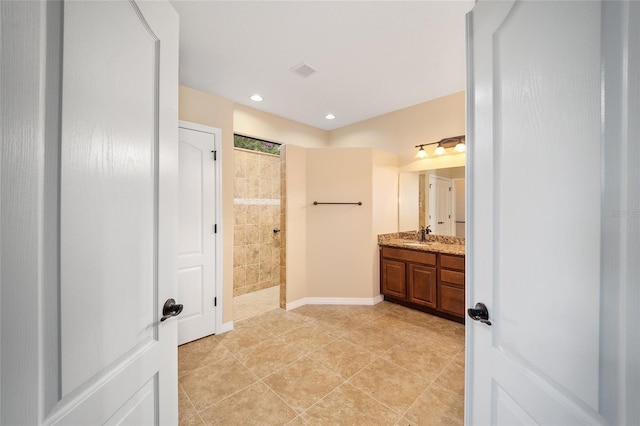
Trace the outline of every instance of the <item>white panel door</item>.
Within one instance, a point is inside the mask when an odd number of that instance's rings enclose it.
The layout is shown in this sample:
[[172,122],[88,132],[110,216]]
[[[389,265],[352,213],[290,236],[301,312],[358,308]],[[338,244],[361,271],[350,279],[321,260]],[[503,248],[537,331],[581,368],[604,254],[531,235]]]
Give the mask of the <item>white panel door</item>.
[[[490,324],[468,321],[466,423],[470,425],[491,424],[542,424],[546,425],[633,424],[638,417],[624,419],[623,410],[637,411],[637,400],[626,399],[626,387],[638,395],[638,377],[625,372],[625,363],[637,363],[637,352],[630,359],[625,341],[626,324],[620,311],[631,304],[624,297],[625,270],[630,272],[629,261],[636,265],[638,257],[625,257],[628,248],[639,244],[627,245],[627,229],[637,229],[637,217],[628,214],[626,225],[606,212],[625,204],[627,191],[634,206],[638,199],[638,173],[627,175],[626,154],[635,154],[635,170],[639,159],[637,134],[626,142],[624,133],[602,139],[618,125],[628,124],[620,114],[628,113],[626,102],[635,102],[637,116],[637,97],[625,95],[624,77],[638,87],[638,68],[627,74],[623,58],[638,58],[638,50],[623,51],[627,42],[616,43],[638,25],[639,7],[625,2],[565,1],[479,2],[468,16],[469,85],[468,90],[468,149],[469,223],[467,246],[468,307],[480,301],[487,305]],[[602,52],[614,58],[611,62],[601,60]],[[637,29],[631,46],[638,47]],[[637,266],[634,281],[630,288],[637,288]],[[603,71],[611,85],[603,85]],[[606,99],[610,107],[602,108]]]
[[[20,39],[22,44],[48,58],[40,71],[47,86],[29,101],[42,115],[40,120],[15,122],[24,134],[41,134],[43,143],[29,158],[29,141],[17,132],[12,140],[18,151],[24,150],[24,166],[36,170],[31,176],[39,181],[35,198],[25,196],[11,208],[15,216],[40,218],[29,231],[35,244],[21,242],[3,231],[3,241],[12,241],[19,258],[29,258],[30,268],[40,276],[34,281],[20,271],[20,262],[2,264],[14,271],[13,279],[2,279],[3,293],[17,296],[12,302],[31,314],[26,319],[16,315],[9,324],[3,317],[2,354],[2,424],[177,424],[177,321],[160,321],[165,300],[176,295],[177,156],[178,16],[168,2],[70,2],[27,2],[6,7],[28,27],[41,30],[39,44],[30,45],[30,33]],[[31,53],[18,50],[10,52],[17,64]],[[2,176],[12,181],[22,172],[16,169]],[[14,345],[5,331],[22,334]],[[35,289],[29,298],[23,289]],[[28,350],[18,341],[31,342]],[[6,394],[14,394],[9,404]],[[11,29],[20,35],[21,27]]]
[[431,175],[429,178],[429,212],[431,229],[433,234],[438,235],[451,235],[451,225],[452,221],[451,216],[452,201],[451,192],[451,180]]
[[178,293],[180,302],[185,306],[178,323],[178,345],[216,333],[216,232],[218,227],[216,223],[216,161],[214,161],[216,148],[216,134],[212,133],[214,129],[208,131],[198,126],[198,130],[188,128],[189,124],[182,123],[179,132],[179,222],[178,245]]

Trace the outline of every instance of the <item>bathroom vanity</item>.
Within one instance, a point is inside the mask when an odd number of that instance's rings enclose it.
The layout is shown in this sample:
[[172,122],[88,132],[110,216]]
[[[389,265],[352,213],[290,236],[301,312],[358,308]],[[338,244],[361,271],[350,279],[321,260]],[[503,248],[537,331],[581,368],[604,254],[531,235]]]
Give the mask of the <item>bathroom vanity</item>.
[[464,323],[465,313],[465,266],[464,239],[429,235],[424,242],[417,239],[413,232],[379,235],[380,267],[380,290],[385,300],[403,305],[452,320]]

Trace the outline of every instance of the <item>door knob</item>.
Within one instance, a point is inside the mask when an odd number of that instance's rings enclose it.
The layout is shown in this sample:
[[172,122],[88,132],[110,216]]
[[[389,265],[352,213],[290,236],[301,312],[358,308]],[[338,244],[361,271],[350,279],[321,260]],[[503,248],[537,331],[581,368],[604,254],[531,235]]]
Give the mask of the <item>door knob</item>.
[[469,308],[467,311],[469,317],[476,321],[479,321],[490,326],[491,326],[491,322],[489,320],[489,315],[488,310],[485,304],[480,302],[475,304],[475,308]]
[[171,317],[179,315],[183,309],[183,304],[176,304],[174,299],[170,298],[164,304],[162,313],[163,315],[160,320],[161,322]]

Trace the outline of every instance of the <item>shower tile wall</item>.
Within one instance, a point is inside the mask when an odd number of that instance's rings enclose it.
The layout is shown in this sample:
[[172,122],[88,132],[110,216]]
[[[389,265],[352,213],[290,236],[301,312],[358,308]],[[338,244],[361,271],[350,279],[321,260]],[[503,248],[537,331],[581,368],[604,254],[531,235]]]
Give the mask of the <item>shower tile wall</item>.
[[234,297],[267,288],[280,285],[280,244],[281,234],[272,232],[276,228],[280,228],[280,156],[234,148],[235,171],[234,192]]

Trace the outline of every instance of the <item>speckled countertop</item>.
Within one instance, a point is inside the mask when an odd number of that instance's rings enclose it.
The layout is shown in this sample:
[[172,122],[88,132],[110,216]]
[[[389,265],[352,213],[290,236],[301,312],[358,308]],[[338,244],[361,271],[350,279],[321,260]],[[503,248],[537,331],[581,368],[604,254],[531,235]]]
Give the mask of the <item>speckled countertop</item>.
[[465,239],[457,237],[432,235],[427,235],[425,243],[420,241],[419,232],[404,232],[378,235],[378,245],[385,246],[402,248],[416,250],[449,254],[458,255],[465,255]]

